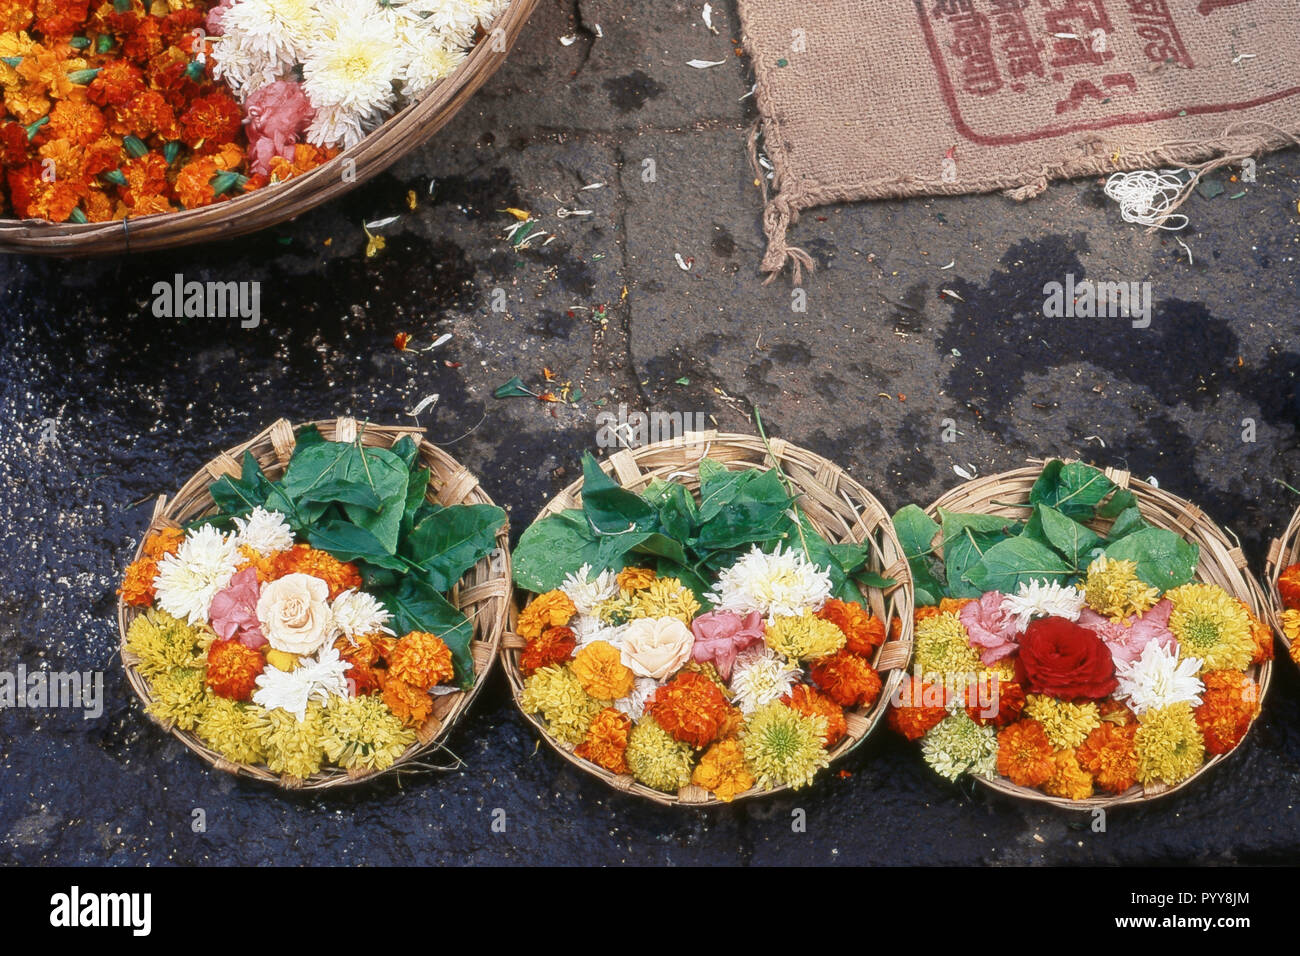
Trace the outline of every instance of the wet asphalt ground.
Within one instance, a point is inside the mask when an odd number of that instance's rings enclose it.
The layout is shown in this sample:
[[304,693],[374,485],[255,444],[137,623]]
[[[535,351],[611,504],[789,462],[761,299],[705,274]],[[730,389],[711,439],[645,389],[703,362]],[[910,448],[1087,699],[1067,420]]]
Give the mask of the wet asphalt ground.
[[[317,796],[287,794],[212,771],[146,720],[118,665],[114,590],[158,494],[171,494],[208,458],[284,416],[403,422],[423,398],[440,396],[418,422],[474,470],[511,516],[514,539],[595,444],[598,414],[619,408],[704,413],[724,429],[746,430],[757,408],[771,431],[836,460],[893,508],[932,499],[958,479],[953,466],[984,474],[1054,454],[1124,467],[1196,502],[1239,535],[1256,567],[1300,500],[1297,436],[1300,152],[1262,157],[1255,182],[1191,200],[1182,242],[1123,223],[1096,180],[1062,182],[1023,206],[996,195],[836,206],[807,213],[790,237],[818,260],[804,312],[792,312],[789,279],[761,285],[760,197],[743,148],[754,114],[734,3],[715,3],[716,37],[704,28],[698,2],[543,2],[506,66],[441,134],[374,181],[299,220],[243,240],[109,261],[0,258],[0,493],[3,497],[0,667],[104,672],[104,712],[0,710],[0,861],[34,864],[752,863],[1009,864],[1284,863],[1300,856],[1300,682],[1290,661],[1280,660],[1261,720],[1235,756],[1186,791],[1139,809],[1114,810],[1099,833],[1088,819],[940,782],[912,748],[882,731],[808,791],[706,812],[662,809],[616,794],[552,756],[515,711],[499,672],[448,742],[464,767]],[[1043,285],[1075,278],[1152,283],[1150,328],[1119,319],[1044,319]],[[260,282],[261,321],[155,318],[152,286],[179,273],[188,279]],[[532,211],[549,237],[517,251],[504,237],[508,206]],[[518,374],[530,388],[583,393],[571,404],[492,398],[494,388]],[[367,259],[363,223],[395,215],[383,251]],[[415,350],[451,333],[435,351],[395,350],[395,333],[411,333]],[[691,58],[727,61],[706,71],[685,66]],[[792,832],[795,809],[806,811],[806,832]],[[495,809],[505,810],[505,833],[492,830]]]

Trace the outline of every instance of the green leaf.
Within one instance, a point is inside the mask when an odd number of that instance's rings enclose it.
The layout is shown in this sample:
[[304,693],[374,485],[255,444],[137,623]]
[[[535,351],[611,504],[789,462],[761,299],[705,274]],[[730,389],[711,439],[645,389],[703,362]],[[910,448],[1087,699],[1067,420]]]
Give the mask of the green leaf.
[[751,469],[731,471],[720,463],[711,459],[705,458],[699,463],[698,470],[700,481],[698,514],[700,523],[707,523],[715,517],[719,510],[735,498],[743,486],[755,477],[757,472]]
[[1073,574],[1073,570],[1064,559],[1051,548],[1028,537],[1019,536],[997,543],[985,553],[980,561],[966,572],[965,580],[980,593],[996,590],[1006,593],[1015,593],[1020,583],[1032,581],[1065,583]]
[[326,439],[322,435],[317,426],[313,424],[305,426],[296,434],[295,445],[295,451],[312,446],[326,443]]
[[650,503],[639,495],[619,485],[602,470],[594,457],[589,453],[583,453],[583,469],[584,477],[582,491],[583,510],[596,532],[604,534],[616,534],[631,530],[650,530],[657,522],[657,511]]
[[403,435],[391,448],[391,452],[400,458],[409,471],[415,467],[419,452],[417,445],[410,435]]
[[299,506],[309,503],[322,503],[327,505],[336,502],[354,504],[377,512],[381,505],[380,500],[368,485],[342,480],[332,480],[316,486],[298,499]]
[[887,589],[895,587],[898,583],[896,579],[885,577],[873,571],[863,570],[852,575],[852,579],[865,588],[872,588]]
[[1044,541],[1060,554],[1077,570],[1085,566],[1088,553],[1101,544],[1103,540],[1088,528],[1051,507],[1039,504],[1035,506],[1035,511],[1025,531],[1025,535]]
[[436,634],[451,649],[456,681],[463,690],[473,685],[473,662],[470,646],[473,636],[473,624],[440,593],[426,583],[414,577],[407,577],[396,589],[378,592],[375,596],[393,615],[398,634],[420,631]]
[[459,581],[463,574],[494,549],[497,531],[505,524],[506,516],[502,509],[493,505],[479,504],[443,509],[418,524],[403,543],[402,554],[420,567],[418,573],[422,580],[438,591],[447,591]]
[[246,451],[242,463],[241,475],[239,479],[224,475],[209,485],[209,492],[224,516],[241,516],[260,506],[265,506],[271,485],[253,455]]
[[645,497],[658,511],[660,524],[666,534],[682,542],[686,542],[692,538],[698,525],[699,514],[695,499],[685,487],[678,483],[655,480],[647,490]]
[[828,544],[829,551],[836,564],[847,574],[851,575],[858,571],[866,562],[870,553],[870,545],[866,543],[850,542]]
[[1013,519],[984,514],[949,512],[940,508],[940,517],[942,522],[944,563],[949,596],[957,598],[977,598],[982,592],[966,580],[966,571],[980,562],[986,552],[996,545],[1019,533],[1023,525]]
[[935,605],[944,595],[944,587],[932,570],[934,547],[933,542],[941,527],[917,505],[910,504],[896,512],[892,521],[912,574],[918,606]]
[[1105,549],[1106,558],[1136,561],[1136,574],[1141,580],[1163,592],[1191,581],[1199,559],[1199,546],[1192,544],[1173,532],[1164,529],[1149,527],[1128,534]]
[[387,552],[383,544],[368,530],[346,522],[332,521],[307,531],[307,542],[314,547],[327,552],[342,561],[365,561],[376,566],[402,572],[408,570],[408,565],[399,558]]
[[517,397],[536,397],[535,393],[525,387],[519,376],[515,376],[496,388],[493,393],[494,397],[498,399]]
[[751,477],[740,485],[734,495],[727,495],[729,499],[719,505],[716,498],[713,503],[716,507],[711,518],[705,517],[705,508],[700,508],[702,526],[694,543],[700,549],[709,551],[771,541],[793,526],[787,513],[793,503],[779,477],[773,469],[759,473],[750,472]]
[[408,483],[406,498],[399,534],[403,537],[409,535],[414,526],[443,506],[428,502],[426,496],[432,471],[426,467],[420,467],[411,473]]
[[1090,520],[1096,516],[1096,506],[1117,488],[1101,471],[1091,466],[1076,462],[1067,464],[1058,459],[1049,461],[1032,487],[1030,494],[1030,504],[1044,504],[1055,508],[1069,517],[1079,520]]
[[1110,529],[1107,537],[1112,543],[1126,536],[1149,526],[1138,508],[1136,506],[1127,508],[1118,515]]
[[[542,519],[532,524],[523,532],[512,558],[514,581],[520,588],[540,594],[559,586],[566,576],[578,570],[584,564],[590,564],[597,572],[603,567],[597,561],[601,543],[590,529],[582,510],[570,509]],[[621,562],[615,569],[622,570]]]
[[1124,511],[1137,505],[1137,498],[1130,490],[1117,488],[1114,493],[1100,506],[1096,510],[1096,516],[1103,518],[1114,518]]
[[632,549],[635,553],[651,555],[662,558],[679,565],[685,565],[688,560],[682,544],[673,538],[660,533],[652,533]]

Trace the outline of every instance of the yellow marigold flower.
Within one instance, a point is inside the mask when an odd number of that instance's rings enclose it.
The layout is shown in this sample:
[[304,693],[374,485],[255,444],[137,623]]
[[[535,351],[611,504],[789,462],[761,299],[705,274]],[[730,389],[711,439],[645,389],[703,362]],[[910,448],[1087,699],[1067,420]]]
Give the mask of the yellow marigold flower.
[[772,702],[759,709],[748,719],[740,738],[745,758],[763,790],[785,785],[797,789],[810,784],[818,771],[829,764],[829,756],[823,745],[826,737],[826,718],[822,716],[806,716],[778,702]]
[[208,693],[202,713],[196,725],[195,732],[207,745],[231,762],[243,764],[257,764],[264,760],[263,737],[267,723],[266,711],[258,705],[241,703]]
[[690,623],[701,607],[693,592],[683,586],[677,578],[655,579],[648,587],[636,592],[632,600],[630,619],[649,618],[676,617],[689,627]]
[[832,622],[818,617],[813,612],[805,610],[800,616],[778,616],[765,630],[765,641],[769,647],[791,660],[803,660],[823,657],[834,653],[844,646],[847,640],[843,631]]
[[595,641],[581,648],[569,667],[587,693],[600,700],[617,700],[630,694],[636,681],[632,670],[622,663],[620,651],[606,641]]
[[1133,614],[1141,614],[1155,605],[1160,598],[1159,590],[1140,580],[1136,573],[1136,561],[1109,559],[1103,555],[1095,559],[1088,567],[1084,584],[1085,602],[1095,611],[1114,620],[1119,620]]
[[1204,742],[1190,703],[1180,703],[1168,707],[1153,709],[1140,716],[1135,741],[1138,758],[1138,779],[1144,784],[1159,782],[1172,785],[1186,779],[1202,766],[1204,755]]
[[977,674],[982,670],[982,666],[978,656],[970,646],[968,633],[955,613],[942,613],[925,618],[916,624],[915,641],[914,673],[926,680],[940,680],[949,675],[965,677]]
[[1084,742],[1091,731],[1100,725],[1101,719],[1097,703],[1092,701],[1077,704],[1038,694],[1029,694],[1026,699],[1023,715],[1039,721],[1053,747],[1059,750],[1075,748]]
[[388,768],[416,739],[416,734],[387,708],[379,696],[364,695],[353,698],[331,697],[323,712],[323,732],[321,743],[328,759],[344,769],[382,770]]
[[275,554],[265,555],[247,544],[242,544],[237,547],[242,559],[236,570],[241,571],[253,567],[260,583],[265,583],[275,578]]
[[525,681],[520,701],[521,708],[527,713],[541,713],[552,735],[571,744],[577,745],[582,742],[593,718],[605,704],[588,694],[577,677],[565,666],[552,665],[538,670]]
[[727,803],[754,786],[755,780],[745,761],[743,749],[739,741],[733,738],[720,741],[708,749],[702,757],[691,778],[691,782],[706,789],[719,799]]
[[566,626],[576,613],[576,608],[571,600],[563,591],[556,589],[535,598],[523,611],[517,620],[516,633],[527,640],[537,639],[546,628]]
[[317,701],[310,701],[301,722],[294,715],[280,708],[268,712],[263,741],[266,765],[273,772],[285,774],[304,780],[319,771],[325,758],[325,751],[322,742],[325,726],[323,705]]
[[149,610],[137,616],[127,630],[126,649],[138,658],[137,668],[147,679],[153,679],[173,668],[204,667],[203,659],[205,652],[200,654],[200,644],[211,644],[212,634],[203,632],[185,621],[160,610]]
[[616,582],[620,591],[635,592],[647,588],[656,580],[656,573],[652,569],[637,567],[626,567],[616,575]]
[[1052,777],[1042,786],[1042,790],[1049,795],[1074,800],[1082,800],[1091,797],[1094,791],[1093,778],[1080,764],[1074,749],[1063,749],[1052,754],[1055,769]]
[[687,744],[678,741],[660,727],[653,717],[646,717],[633,728],[629,736],[626,759],[634,777],[646,786],[666,792],[675,792],[691,781],[692,748]]
[[189,731],[194,729],[206,704],[204,680],[204,671],[197,667],[176,667],[158,675],[148,684],[152,701],[146,708],[147,713],[167,725],[173,725],[183,730]]
[[1201,673],[1217,670],[1244,670],[1252,661],[1255,648],[1249,616],[1239,603],[1218,586],[1210,584],[1187,584],[1169,591],[1166,595],[1173,605],[1168,627],[1178,640],[1180,659],[1197,658],[1202,660]]

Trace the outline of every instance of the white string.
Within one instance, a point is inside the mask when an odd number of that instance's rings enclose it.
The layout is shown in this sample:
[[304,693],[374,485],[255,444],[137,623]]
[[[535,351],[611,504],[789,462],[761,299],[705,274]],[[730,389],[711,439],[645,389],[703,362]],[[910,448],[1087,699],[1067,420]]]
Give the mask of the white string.
[[[1121,215],[1124,221],[1177,232],[1188,225],[1189,218],[1181,213],[1167,214],[1167,210],[1178,198],[1186,184],[1181,170],[1165,169],[1160,171],[1149,170],[1115,173],[1108,178],[1104,188],[1105,195],[1119,203]],[[1177,225],[1169,225],[1175,218],[1183,221]]]

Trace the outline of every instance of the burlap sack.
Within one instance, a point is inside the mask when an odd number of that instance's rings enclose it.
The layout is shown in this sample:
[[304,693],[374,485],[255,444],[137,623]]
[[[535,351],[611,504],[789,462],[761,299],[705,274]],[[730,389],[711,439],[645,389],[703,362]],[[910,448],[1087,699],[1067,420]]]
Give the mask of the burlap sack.
[[765,186],[764,226],[769,245],[761,268],[774,276],[791,259],[796,283],[813,261],[805,252],[785,245],[785,233],[802,209],[835,201],[1004,190],[1018,199],[1039,194],[1051,179],[1173,165],[1195,165],[1198,172],[1287,145],[1300,136],[1300,0],[739,0],[745,45],[755,66],[763,148],[776,170],[771,196]]

